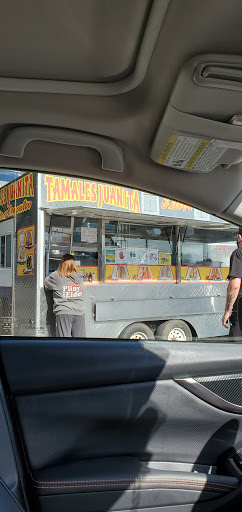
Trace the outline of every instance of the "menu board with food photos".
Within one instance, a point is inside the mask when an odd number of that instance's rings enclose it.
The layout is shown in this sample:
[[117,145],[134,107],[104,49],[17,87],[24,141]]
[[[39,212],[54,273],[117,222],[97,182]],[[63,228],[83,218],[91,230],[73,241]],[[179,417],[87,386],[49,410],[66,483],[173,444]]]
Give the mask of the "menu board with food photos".
[[125,282],[123,281],[132,282],[176,282],[176,267],[169,265],[155,265],[141,264],[137,265],[121,264],[109,264],[111,263],[105,265],[105,282]]
[[106,264],[111,263],[121,264],[138,265],[158,265],[158,250],[156,249],[133,248],[106,248]]
[[154,281],[161,282],[161,281],[172,282],[176,282],[176,268],[171,265],[171,255],[167,253],[161,253],[158,249],[154,248],[147,249],[143,248],[126,248],[108,247],[106,249],[105,282],[120,282],[125,281],[148,282]]
[[191,282],[195,281],[208,282],[212,281],[221,282],[226,281],[229,271],[229,267],[218,267],[198,266],[181,266],[181,281],[186,282]]
[[34,259],[35,251],[35,227],[34,225],[28,226],[21,228],[17,230],[17,277],[24,276],[33,276],[34,274],[35,263]]

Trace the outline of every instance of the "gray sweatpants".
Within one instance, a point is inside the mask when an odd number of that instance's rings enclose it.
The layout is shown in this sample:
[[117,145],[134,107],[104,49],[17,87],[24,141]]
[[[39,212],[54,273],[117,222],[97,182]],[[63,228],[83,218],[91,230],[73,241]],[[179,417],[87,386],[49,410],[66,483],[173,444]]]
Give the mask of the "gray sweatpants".
[[76,338],[86,338],[85,315],[73,315],[61,314],[56,316],[56,337],[63,337],[67,338],[71,337]]

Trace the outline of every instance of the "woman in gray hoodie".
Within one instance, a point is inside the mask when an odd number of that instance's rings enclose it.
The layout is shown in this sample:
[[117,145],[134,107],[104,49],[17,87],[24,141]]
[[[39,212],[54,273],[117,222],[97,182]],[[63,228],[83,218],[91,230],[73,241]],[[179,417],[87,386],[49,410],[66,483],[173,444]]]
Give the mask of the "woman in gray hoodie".
[[56,317],[56,333],[57,337],[76,337],[81,338],[86,337],[85,318],[85,305],[82,291],[83,275],[77,268],[74,256],[66,254],[61,258],[60,268],[48,276],[45,280],[45,290],[53,290],[53,311]]

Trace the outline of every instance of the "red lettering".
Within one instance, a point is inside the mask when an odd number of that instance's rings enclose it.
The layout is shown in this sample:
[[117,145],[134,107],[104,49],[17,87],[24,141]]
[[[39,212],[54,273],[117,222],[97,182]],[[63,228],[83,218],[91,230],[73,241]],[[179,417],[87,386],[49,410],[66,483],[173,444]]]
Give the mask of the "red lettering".
[[103,202],[103,188],[101,184],[98,184],[98,208],[102,208]]
[[86,182],[84,183],[85,197],[86,201],[90,201],[90,183]]
[[55,177],[57,178],[54,178],[53,196],[53,201],[62,199],[60,198],[60,194],[59,179],[60,178]]
[[91,198],[91,202],[95,203],[96,201],[97,203],[97,187],[96,183],[92,183],[91,188],[92,195]]
[[128,191],[124,190],[124,208],[128,209],[127,208],[127,192]]
[[139,193],[136,189],[134,192],[133,201],[133,207],[134,211],[138,212],[139,214],[140,212],[140,206],[139,197]]
[[110,196],[110,204],[112,205],[116,205],[116,198],[115,187],[111,187]]
[[72,182],[71,194],[71,198],[74,202],[74,200],[78,201],[78,195],[77,182],[75,181]]
[[9,207],[11,201],[15,199],[15,182],[8,185],[8,203],[7,203]]
[[79,195],[80,201],[84,201],[85,199],[84,195],[83,194],[83,182],[81,181],[79,181]]
[[117,206],[123,207],[122,206],[122,202],[123,204],[122,197],[122,190],[121,188],[117,188],[116,190],[117,198]]
[[24,180],[20,179],[16,182],[17,187],[16,188],[16,197],[17,199],[23,197],[22,190],[22,185],[23,181]]
[[109,195],[110,189],[109,191],[109,186],[105,185],[103,187],[104,198],[104,202],[107,204],[109,204]]
[[51,195],[53,184],[53,177],[51,176],[46,175],[45,178],[45,184],[47,187],[47,202],[51,202],[52,200]]
[[27,194],[25,194],[29,197],[34,197],[33,179],[33,173],[30,173],[28,176]]
[[134,191],[130,190],[126,192],[128,193],[127,194],[129,198],[129,208],[130,210],[134,209],[132,207],[132,198],[133,192]]
[[1,191],[1,198],[0,205],[2,205],[6,203],[7,199],[7,187],[4,187]]
[[169,209],[179,210],[186,211],[191,211],[193,208],[187,205],[176,201],[172,201],[172,207],[169,207]]
[[61,186],[61,200],[65,201],[69,201],[70,199],[70,179],[60,178]]
[[24,194],[25,196],[29,195],[27,193],[28,187],[29,175],[27,175],[22,178],[24,181],[24,187],[25,191]]
[[169,204],[169,200],[168,199],[164,199],[161,204],[161,208],[164,209],[168,208]]

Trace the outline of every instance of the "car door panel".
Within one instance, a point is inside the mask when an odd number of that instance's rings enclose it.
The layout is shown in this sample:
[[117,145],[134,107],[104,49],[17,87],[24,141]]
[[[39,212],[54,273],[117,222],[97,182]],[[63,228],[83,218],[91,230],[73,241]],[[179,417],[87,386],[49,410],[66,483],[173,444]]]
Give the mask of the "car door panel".
[[[69,510],[85,510],[89,512],[101,512],[105,510],[134,510],[146,508],[157,508],[172,505],[181,505],[195,502],[199,499],[206,502],[215,499],[219,499],[237,489],[237,483],[235,478],[224,478],[213,475],[194,474],[188,477],[186,473],[155,471],[144,471],[134,459],[133,471],[129,456],[126,461],[117,459],[114,464],[109,460],[103,462],[103,472],[98,472],[94,465],[99,465],[95,459],[89,466],[89,473],[85,468],[85,462],[76,467],[76,472],[69,472],[69,480],[65,480],[68,471],[61,471],[61,477],[65,478],[57,481],[58,473],[55,468],[45,473],[47,480],[39,480],[35,483],[43,511],[51,512],[53,505],[61,511],[64,504],[68,503],[69,496]],[[45,478],[42,472],[38,478]],[[56,480],[49,480],[52,476]],[[117,470],[120,465],[122,470]],[[112,472],[114,465],[116,470]]]
[[[223,410],[205,401],[175,380],[187,377],[197,378],[201,376],[214,374],[223,375],[241,370],[242,347],[238,344],[217,344],[171,343],[123,341],[85,341],[13,340],[9,338],[1,341],[2,372],[7,396],[11,397],[11,407],[15,415],[26,462],[25,470],[31,486],[33,498],[42,512],[59,511],[69,509],[74,512],[81,509],[90,512],[141,510],[163,511],[175,506],[177,510],[219,510],[233,499],[240,495],[240,485],[237,479],[221,471],[220,462],[228,450],[242,441],[242,415]],[[234,381],[229,379],[226,385],[234,385]]]
[[[78,341],[73,339],[64,340],[41,338],[11,338],[2,336],[0,342],[0,349],[3,368],[7,377],[9,387],[14,396],[26,394],[31,390],[32,393],[45,392],[128,383],[173,379],[201,375],[222,374],[242,371],[242,346],[237,343],[203,343],[165,342],[157,341],[141,342],[130,340],[95,340],[91,339]],[[20,360],[23,368],[20,372]]]
[[17,510],[25,505],[25,497],[28,492],[26,484],[26,476],[24,472],[22,460],[23,458],[23,453],[21,453],[19,439],[18,435],[16,435],[16,425],[11,417],[10,409],[8,405],[9,402],[4,392],[2,384],[2,380],[0,377],[0,510],[5,512],[5,506],[7,511]]
[[16,497],[12,492],[0,478],[0,510],[3,512],[25,512],[25,511],[22,506],[19,502]]
[[[242,416],[230,414],[213,407],[196,397],[171,380],[154,383],[139,383],[41,394],[25,395],[16,397],[15,404],[30,466],[34,471],[55,464],[61,464],[63,460],[94,458],[127,455],[134,455],[140,460],[149,460],[181,462],[189,462],[212,465],[216,465],[217,457],[240,440],[242,429]],[[206,442],[210,444],[205,451]]]

